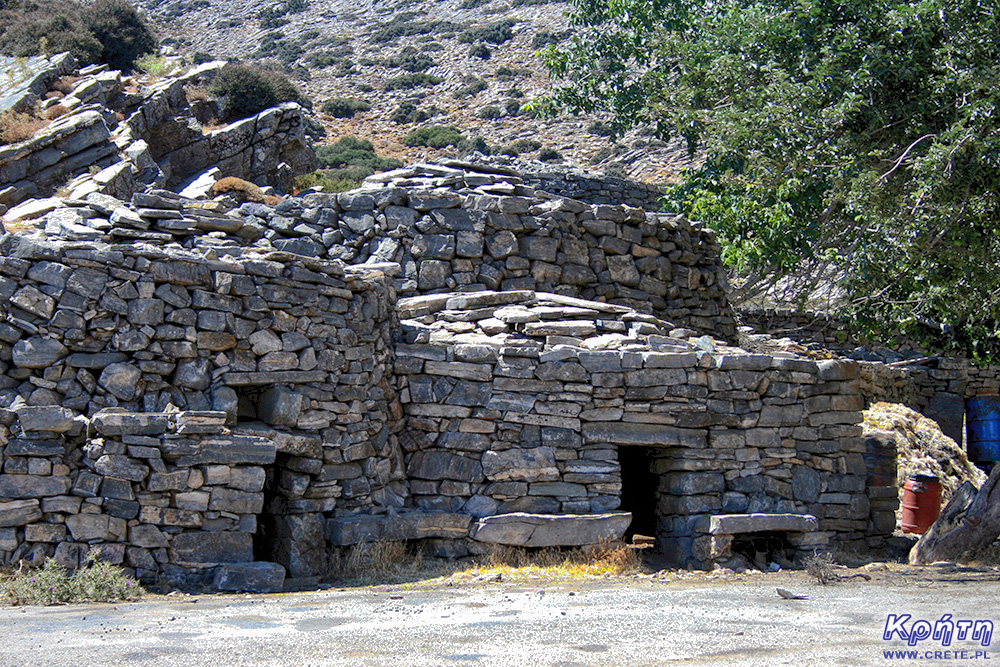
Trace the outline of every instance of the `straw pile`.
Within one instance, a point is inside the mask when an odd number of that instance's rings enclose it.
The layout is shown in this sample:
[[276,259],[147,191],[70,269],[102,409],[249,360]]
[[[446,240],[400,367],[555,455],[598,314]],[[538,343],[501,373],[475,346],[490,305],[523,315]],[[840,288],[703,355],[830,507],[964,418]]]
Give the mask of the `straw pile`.
[[966,480],[970,481],[978,488],[986,481],[986,475],[969,460],[961,446],[942,433],[936,422],[902,405],[886,403],[876,403],[864,412],[864,435],[885,431],[895,436],[898,460],[897,483],[901,500],[905,482],[911,474],[924,474],[935,475],[940,479],[942,487],[942,504],[946,503],[958,487]]

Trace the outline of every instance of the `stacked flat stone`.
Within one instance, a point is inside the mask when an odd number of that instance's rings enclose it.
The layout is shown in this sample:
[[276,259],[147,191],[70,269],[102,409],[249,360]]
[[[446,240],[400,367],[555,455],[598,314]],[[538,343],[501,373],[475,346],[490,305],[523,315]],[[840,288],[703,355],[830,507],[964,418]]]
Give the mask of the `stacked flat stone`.
[[[248,437],[265,437],[276,443],[284,473],[277,482],[274,512],[298,517],[285,521],[316,524],[312,537],[279,526],[274,542],[275,558],[294,573],[302,573],[301,553],[319,545],[315,558],[323,558],[323,514],[402,505],[407,495],[397,441],[389,436],[391,396],[391,345],[395,319],[391,278],[371,269],[346,269],[340,264],[279,253],[226,256],[134,243],[107,245],[92,242],[40,241],[9,234],[3,238],[0,265],[3,322],[0,328],[0,406],[15,411],[31,406],[57,406],[76,415],[95,416],[105,408],[119,408],[144,420],[143,413],[218,411],[230,426],[240,422],[241,432],[217,436],[235,444]],[[79,465],[77,448],[52,455],[62,460],[61,474],[73,488],[87,471]],[[4,466],[0,488],[27,465],[8,451],[0,457]],[[45,494],[29,485],[13,496],[0,491],[0,503]],[[14,551],[0,548],[7,563]]]
[[504,156],[487,156],[477,155],[461,161],[453,160],[442,161],[442,164],[462,169],[487,170],[519,176],[525,185],[543,191],[560,193],[564,196],[594,204],[620,204],[652,211],[659,210],[664,193],[664,186],[624,179],[604,174],[597,176],[572,166],[517,159]]
[[4,472],[0,477],[0,552],[6,565],[23,560],[38,566],[48,556],[71,570],[83,564],[91,550],[99,550],[101,560],[126,567],[143,581],[152,581],[161,575],[174,580],[203,577],[223,564],[253,562],[253,538],[264,501],[265,466],[275,462],[275,443],[265,438],[251,436],[231,437],[224,426],[227,416],[224,412],[129,413],[112,409],[100,411],[90,421],[60,406],[17,406],[3,449]]
[[[626,308],[610,314],[607,303],[568,302],[563,297],[529,292],[484,293],[476,295],[434,295],[401,300],[400,316],[422,342],[396,346],[396,370],[408,431],[403,441],[414,504],[419,508],[484,517],[500,513],[583,514],[606,512],[619,507],[622,483],[618,452],[622,446],[651,447],[651,470],[659,476],[660,547],[682,564],[705,566],[691,556],[699,518],[716,513],[795,513],[816,516],[820,531],[801,536],[800,546],[822,547],[834,533],[847,540],[860,539],[869,524],[869,505],[866,497],[857,364],[851,360],[818,362],[790,356],[751,355],[711,340],[671,337],[671,324],[642,321],[642,315]],[[498,333],[486,322],[493,317],[512,330]]]

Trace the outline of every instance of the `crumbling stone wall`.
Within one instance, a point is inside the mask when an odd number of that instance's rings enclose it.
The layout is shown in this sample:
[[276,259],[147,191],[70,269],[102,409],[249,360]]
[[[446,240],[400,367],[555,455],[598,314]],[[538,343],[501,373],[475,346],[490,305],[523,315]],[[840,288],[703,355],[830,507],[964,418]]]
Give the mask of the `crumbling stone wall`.
[[[204,102],[193,105],[187,100],[186,89],[207,85],[224,63],[208,63],[177,77],[140,87],[130,77],[101,65],[78,69],[69,53],[29,62],[30,77],[10,95],[0,98],[0,107],[39,104],[42,112],[56,104],[69,110],[34,136],[19,143],[0,147],[0,214],[30,198],[48,196],[65,187],[71,197],[81,199],[95,191],[125,200],[150,185],[176,187],[213,168],[216,178],[234,176],[291,192],[295,175],[315,170],[319,165],[306,130],[304,110],[296,103],[286,103],[206,133],[198,116]],[[68,95],[40,100],[54,79],[72,73],[77,79]],[[7,70],[17,74],[21,65],[0,60],[0,77]]]

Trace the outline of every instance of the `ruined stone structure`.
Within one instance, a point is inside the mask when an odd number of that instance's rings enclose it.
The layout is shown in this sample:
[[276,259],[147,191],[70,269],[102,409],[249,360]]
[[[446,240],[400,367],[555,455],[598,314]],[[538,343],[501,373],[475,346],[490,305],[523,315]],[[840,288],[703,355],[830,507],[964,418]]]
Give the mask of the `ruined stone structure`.
[[359,191],[291,197],[276,206],[188,200],[164,191],[135,194],[129,204],[103,195],[33,206],[38,233],[0,239],[0,421],[5,425],[0,480],[0,554],[5,562],[54,556],[72,566],[90,546],[107,546],[105,557],[134,569],[143,579],[216,577],[223,588],[261,571],[262,589],[280,587],[280,576],[321,576],[331,549],[378,539],[421,539],[439,556],[482,552],[495,544],[538,546],[586,544],[632,532],[649,535],[679,564],[700,567],[742,563],[741,544],[763,536],[800,551],[873,535],[861,437],[859,371],[853,360],[817,362],[790,354],[754,355],[733,346],[734,327],[713,236],[687,220],[626,207],[583,202],[540,190],[501,170],[420,166],[383,175]]
[[[183,75],[140,87],[122,73],[100,65],[78,69],[71,55],[63,54],[50,58],[34,58],[22,63],[0,58],[0,78],[11,77],[18,83],[0,99],[0,113],[8,109],[22,111],[36,106],[43,112],[58,106],[64,113],[30,139],[0,148],[0,213],[32,197],[46,197],[63,187],[73,199],[97,192],[127,200],[132,194],[152,186],[179,187],[210,170],[214,177],[207,183],[229,175],[291,191],[294,176],[319,167],[306,132],[304,111],[297,103],[287,103],[206,133],[202,124],[218,114],[207,101],[188,102],[187,92],[207,86],[224,62],[207,63]],[[51,87],[61,76],[74,83],[69,93],[51,92]]]

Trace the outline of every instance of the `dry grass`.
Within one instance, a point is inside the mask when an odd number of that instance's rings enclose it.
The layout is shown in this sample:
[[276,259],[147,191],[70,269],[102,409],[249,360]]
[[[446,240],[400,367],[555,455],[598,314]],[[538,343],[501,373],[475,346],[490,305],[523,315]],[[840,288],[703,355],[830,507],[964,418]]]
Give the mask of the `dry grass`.
[[67,77],[62,77],[51,84],[51,89],[59,92],[65,95],[71,93],[75,85],[80,79],[80,77],[71,76]]
[[198,101],[207,101],[209,98],[208,92],[206,88],[199,86],[193,86],[191,87],[186,87],[184,90],[187,101],[191,103]]
[[410,547],[405,541],[379,541],[368,544],[359,544],[348,548],[335,551],[331,556],[329,578],[341,584],[364,585],[398,583],[436,577],[450,573],[454,566],[448,562],[435,559],[425,561],[421,547]]
[[611,543],[572,549],[551,548],[532,550],[516,547],[496,546],[483,556],[473,559],[452,560],[426,558],[421,548],[402,542],[379,541],[338,550],[332,555],[329,579],[341,585],[363,585],[396,584],[442,578],[458,581],[605,578],[635,574],[644,571],[639,551],[620,543]]
[[12,144],[21,142],[31,138],[36,132],[45,127],[49,122],[33,113],[17,113],[9,110],[0,115],[0,145]]
[[265,196],[260,187],[248,181],[234,177],[225,177],[216,182],[213,186],[212,191],[214,195],[225,194],[229,194],[242,203],[246,201],[261,203],[265,201]]
[[205,136],[216,130],[222,129],[228,126],[228,124],[217,120],[214,120],[202,126],[202,131]]
[[70,112],[69,108],[61,104],[57,104],[50,107],[44,111],[43,115],[45,119],[50,121],[60,117]]
[[463,571],[461,575],[474,577],[496,573],[507,579],[532,578],[581,578],[622,576],[642,572],[643,566],[639,551],[621,543],[608,543],[593,546],[570,549],[547,548],[536,551],[515,547],[498,546],[471,567]]

